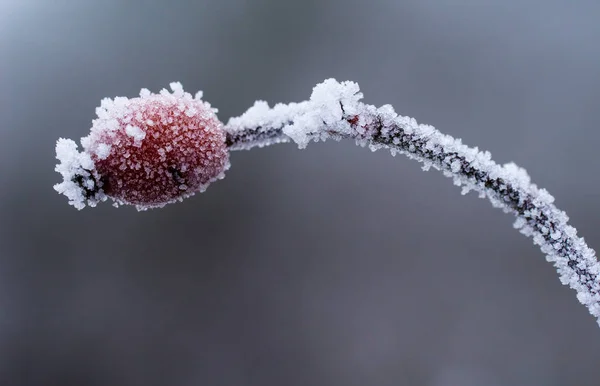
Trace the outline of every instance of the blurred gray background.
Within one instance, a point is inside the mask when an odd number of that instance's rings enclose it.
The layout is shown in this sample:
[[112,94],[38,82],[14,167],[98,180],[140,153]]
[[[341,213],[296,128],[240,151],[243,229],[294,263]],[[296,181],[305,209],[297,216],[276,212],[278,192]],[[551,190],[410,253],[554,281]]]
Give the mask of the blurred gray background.
[[77,139],[87,134],[101,97],[136,96],[142,86],[157,91],[178,80],[191,92],[202,89],[223,120],[242,113],[258,98],[274,103],[307,100],[314,85],[328,77],[358,81],[368,103],[394,105],[396,110],[489,151],[499,163],[514,161],[528,170],[534,180],[551,192],[592,247],[600,248],[599,153],[600,129],[600,1],[422,1],[263,0],[253,1],[58,1],[0,0],[0,385],[488,385],[597,385],[600,378],[600,328],[530,241],[512,229],[513,219],[472,194],[465,196],[438,172],[423,173],[414,161],[356,147],[350,142],[313,144],[301,152],[291,144],[233,153],[227,178],[185,202],[140,214],[131,207],[116,209],[107,204],[77,212],[51,188],[61,178],[54,170],[54,143],[59,136]]

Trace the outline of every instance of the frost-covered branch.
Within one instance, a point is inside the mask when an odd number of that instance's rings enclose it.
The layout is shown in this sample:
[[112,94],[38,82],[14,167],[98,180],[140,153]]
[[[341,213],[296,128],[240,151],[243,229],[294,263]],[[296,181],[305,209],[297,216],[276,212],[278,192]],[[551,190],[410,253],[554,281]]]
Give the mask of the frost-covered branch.
[[231,119],[225,127],[229,149],[247,149],[293,140],[302,149],[311,141],[348,138],[356,140],[357,144],[370,147],[373,151],[384,148],[390,150],[392,154],[401,153],[424,164],[423,169],[433,168],[442,171],[445,176],[453,178],[455,185],[462,186],[463,195],[473,190],[478,192],[480,197],[489,199],[492,205],[516,216],[515,228],[525,235],[532,237],[535,244],[539,245],[547,260],[557,268],[562,283],[576,290],[578,300],[587,307],[600,324],[600,265],[594,252],[568,223],[568,216],[553,204],[554,199],[547,191],[532,184],[525,170],[512,163],[499,165],[492,161],[490,153],[466,146],[460,140],[441,133],[432,126],[419,124],[412,118],[398,116],[389,104],[379,108],[359,102],[363,98],[356,83],[349,82],[339,83],[333,80],[328,80],[314,88],[310,101],[288,105],[278,104],[271,110],[265,102],[258,102],[241,117]]
[[244,150],[293,140],[302,149],[311,141],[351,139],[361,146],[368,146],[374,151],[382,148],[389,149],[393,155],[400,153],[423,163],[423,170],[438,169],[460,186],[464,195],[472,190],[489,199],[493,205],[516,216],[515,227],[534,241],[558,271],[562,283],[576,290],[578,299],[600,323],[600,265],[594,252],[567,222],[568,217],[553,204],[554,199],[547,191],[532,184],[526,171],[512,163],[499,165],[492,161],[490,153],[466,146],[460,140],[441,133],[431,126],[417,123],[414,119],[397,115],[389,104],[378,108],[361,102],[362,95],[357,84],[329,79],[315,87],[309,100],[301,103],[279,104],[271,108],[265,102],[259,101],[240,117],[230,119],[225,127],[216,116],[216,112],[198,93],[193,97],[178,83],[171,83],[172,92],[163,89],[158,95],[143,88],[138,98],[105,99],[96,111],[98,118],[94,120],[90,134],[82,139],[83,152],[78,152],[75,141],[60,138],[56,147],[57,157],[60,161],[55,170],[63,176],[63,182],[55,185],[55,189],[69,198],[69,203],[80,209],[111,198],[116,204],[134,204],[139,210],[160,207],[204,191],[210,183],[222,178],[230,167],[229,150]]

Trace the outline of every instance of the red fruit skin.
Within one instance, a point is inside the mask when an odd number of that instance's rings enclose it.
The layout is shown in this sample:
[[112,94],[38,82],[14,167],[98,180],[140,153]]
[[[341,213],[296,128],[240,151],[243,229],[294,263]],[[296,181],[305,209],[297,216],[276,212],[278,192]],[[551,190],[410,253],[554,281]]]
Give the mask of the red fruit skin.
[[117,204],[133,204],[139,209],[160,207],[205,190],[210,183],[224,177],[224,171],[229,168],[229,158],[223,126],[208,103],[195,99],[172,86],[176,93],[144,94],[140,97],[127,100],[123,98],[105,101],[98,111],[99,119],[94,120],[91,134],[82,141],[84,148],[91,153],[104,193],[115,200]]

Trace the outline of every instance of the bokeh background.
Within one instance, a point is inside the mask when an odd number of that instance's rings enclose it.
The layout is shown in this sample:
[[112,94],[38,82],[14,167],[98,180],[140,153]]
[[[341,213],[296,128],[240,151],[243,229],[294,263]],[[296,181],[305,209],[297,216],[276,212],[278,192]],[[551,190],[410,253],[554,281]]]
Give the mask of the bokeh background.
[[157,91],[178,80],[190,91],[203,90],[224,121],[243,112],[258,98],[272,103],[306,100],[315,84],[328,77],[358,81],[369,104],[393,104],[397,111],[492,152],[498,162],[514,161],[528,170],[535,181],[550,191],[592,247],[600,248],[600,153],[600,1],[327,0],[95,1],[0,0],[0,385],[460,385],[597,385],[600,378],[600,328],[530,241],[511,228],[513,219],[472,194],[465,196],[438,172],[423,173],[415,161],[362,149],[349,142],[313,144],[301,151],[291,144],[234,153],[227,178],[183,203],[140,213],[129,207],[116,209],[107,204],[77,212],[51,188],[60,178],[54,171],[54,143],[59,136],[77,139],[87,134],[101,97],[136,96],[142,86]]

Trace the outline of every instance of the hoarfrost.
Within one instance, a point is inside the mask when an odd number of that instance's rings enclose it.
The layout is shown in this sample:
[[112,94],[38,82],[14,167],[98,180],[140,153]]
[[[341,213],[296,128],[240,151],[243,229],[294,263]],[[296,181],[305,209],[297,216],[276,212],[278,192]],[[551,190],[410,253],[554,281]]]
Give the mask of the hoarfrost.
[[99,180],[92,160],[88,153],[78,151],[76,143],[69,139],[59,138],[56,145],[56,157],[60,163],[54,168],[63,178],[63,182],[54,185],[54,188],[58,193],[63,194],[69,199],[69,203],[79,210],[83,209],[86,205],[93,207],[98,203],[107,199],[100,186],[98,186]]
[[182,84],[179,82],[171,82],[169,86],[173,92],[173,95],[177,97],[183,97],[185,93],[184,92]]
[[104,143],[100,143],[97,148],[96,151],[96,155],[97,155],[99,159],[106,159],[110,153],[111,147],[110,145]]
[[[142,142],[146,136],[146,132],[141,129],[140,127],[129,125],[127,125],[125,129],[126,134],[134,139],[134,146],[138,146],[137,147],[141,146]],[[140,121],[141,119],[141,115],[139,119]]]
[[271,109],[266,101],[256,101],[252,107],[245,112],[242,116],[230,119],[225,128],[229,138],[228,143],[230,150],[246,150],[255,147],[262,147],[277,143],[290,141],[290,137],[282,134],[282,129],[293,123],[292,118],[300,116],[308,111],[310,107],[308,102],[284,104],[277,104]]
[[[424,171],[433,168],[452,178],[455,185],[460,186],[463,194],[474,191],[497,207],[516,216],[514,227],[534,241],[558,271],[560,282],[576,290],[578,300],[585,305],[600,325],[600,265],[594,252],[568,223],[568,216],[553,205],[554,198],[544,189],[540,189],[533,183],[525,170],[512,163],[500,165],[493,161],[490,153],[464,145],[461,140],[441,133],[432,126],[420,124],[413,118],[397,115],[391,106],[386,105],[379,108],[361,102],[362,96],[358,84],[329,79],[315,87],[309,100],[299,103],[277,104],[271,108],[265,101],[258,101],[240,117],[230,119],[224,129],[226,133],[225,144],[229,150],[245,150],[293,140],[302,149],[311,141],[353,139],[359,146],[368,146],[371,150],[388,149],[393,155],[401,153],[422,163]],[[184,118],[205,119],[217,111],[204,101],[200,111],[193,105],[202,95],[196,94],[195,99],[184,91],[180,83],[170,83],[172,92],[163,89],[157,96],[142,88],[139,96],[143,100],[154,98],[155,107],[162,111],[168,104],[170,113],[158,116],[149,123],[140,110],[134,116],[128,109],[133,102],[126,98],[104,99],[96,111],[98,116],[89,136],[82,139],[83,153],[78,152],[76,144],[70,140],[60,138],[55,149],[60,162],[56,169],[63,177],[64,181],[53,188],[66,195],[72,205],[79,209],[106,199],[90,154],[101,160],[111,154],[111,146],[124,146],[117,134],[120,124],[127,124],[125,134],[132,138],[135,146],[140,146],[147,134],[135,122],[144,122],[152,128],[155,121],[173,125],[161,135],[161,146],[155,150],[161,162],[177,148],[183,161],[180,169],[165,174],[165,168],[150,167],[156,156],[135,157],[123,155],[114,167],[140,171],[150,178],[157,174],[170,176],[169,183],[177,183],[176,189],[185,192],[172,201],[177,201],[192,194],[189,184],[179,181],[179,174],[188,169],[201,170],[204,164],[215,158],[214,151],[199,147],[191,152],[200,151],[207,156],[200,164],[188,167],[187,158],[191,157],[190,149],[181,148],[181,143],[188,140],[190,134],[180,122]],[[229,166],[226,149],[216,158],[223,162],[211,177],[210,181],[221,179]],[[138,205],[138,209],[165,205],[161,203],[153,206]],[[205,191],[207,184],[201,183],[197,191]],[[124,184],[119,178],[115,183],[119,188]],[[158,131],[154,130],[154,139],[159,138]],[[161,189],[159,185],[153,183],[152,188]],[[125,203],[117,199],[116,204]]]
[[600,265],[593,250],[589,248],[573,227],[567,224],[568,216],[553,205],[554,198],[546,191],[532,184],[527,172],[513,163],[499,165],[492,160],[490,153],[464,145],[461,140],[441,133],[432,126],[420,124],[413,118],[400,116],[388,105],[378,108],[361,102],[362,95],[357,84],[352,82],[339,82],[329,79],[315,87],[309,101],[285,105],[279,104],[271,108],[264,102],[258,102],[240,117],[230,119],[225,128],[228,133],[228,145],[232,150],[266,146],[273,143],[293,141],[302,149],[311,141],[347,138],[354,139],[359,146],[369,145],[372,151],[382,148],[389,149],[393,155],[400,153],[423,163],[423,169],[435,168],[453,179],[454,184],[462,187],[462,194],[475,191],[483,198],[487,197],[493,205],[517,217],[514,226],[525,235],[531,237],[558,271],[561,282],[577,291],[577,297],[588,309],[600,326]]
[[93,206],[99,201],[111,198],[118,204],[133,204],[140,210],[161,206],[191,196],[200,191],[204,191],[209,184],[224,177],[224,171],[229,168],[228,151],[225,145],[225,134],[221,123],[209,103],[193,98],[191,94],[184,91],[179,82],[170,83],[171,92],[163,89],[158,95],[142,88],[137,98],[117,97],[113,99],[105,98],[96,110],[97,118],[93,120],[90,133],[80,140],[84,150],[80,154],[74,141],[61,139],[57,144],[57,157],[61,161],[56,170],[62,174],[64,181],[54,188],[68,197],[70,202],[79,209],[87,205]]

